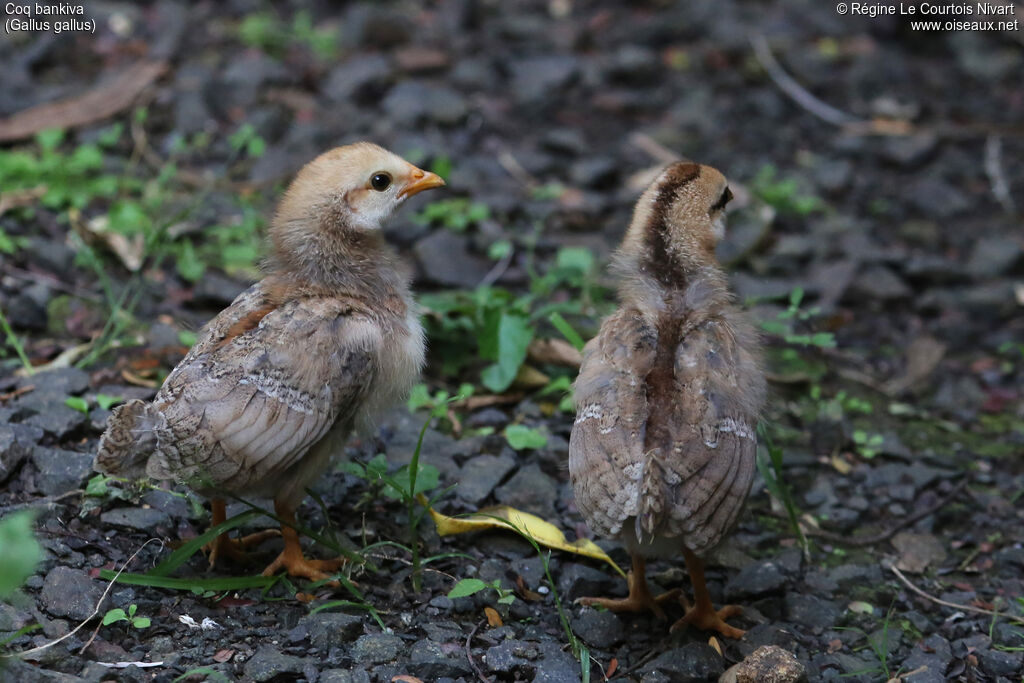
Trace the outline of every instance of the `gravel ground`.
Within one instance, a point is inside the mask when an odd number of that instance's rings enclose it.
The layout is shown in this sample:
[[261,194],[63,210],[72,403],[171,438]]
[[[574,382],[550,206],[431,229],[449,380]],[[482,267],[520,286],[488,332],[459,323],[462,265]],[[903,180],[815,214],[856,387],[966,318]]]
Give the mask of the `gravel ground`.
[[[459,553],[432,563],[414,592],[408,553],[381,545],[352,577],[385,628],[363,610],[323,605],[352,595],[320,588],[298,597],[282,582],[267,591],[187,591],[106,583],[101,568],[145,572],[167,557],[170,542],[203,533],[210,514],[172,490],[83,496],[106,415],[95,396],[148,397],[155,391],[136,381],[173,366],[183,352],[181,331],[197,328],[245,286],[245,270],[210,267],[194,282],[169,261],[147,267],[132,326],[142,345],[104,355],[84,370],[66,367],[24,378],[9,347],[0,369],[0,515],[32,508],[45,557],[19,593],[0,605],[0,637],[39,623],[4,646],[18,652],[66,638],[0,670],[8,681],[190,680],[362,682],[412,676],[427,681],[576,681],[582,676],[554,600],[560,596],[572,631],[590,650],[591,680],[710,681],[763,646],[776,645],[796,658],[809,681],[1024,681],[1024,345],[1024,232],[1017,209],[1024,200],[1024,57],[1020,31],[913,31],[905,17],[840,16],[831,2],[475,2],[425,3],[296,3],[118,3],[85,6],[96,33],[20,33],[0,44],[0,116],[81,92],[144,57],[166,61],[164,74],[141,94],[148,116],[116,115],[126,128],[114,165],[143,150],[141,169],[174,155],[200,203],[177,227],[200,243],[203,230],[245,222],[237,197],[266,213],[289,175],[320,150],[368,138],[422,163],[453,162],[447,194],[489,206],[488,215],[463,232],[411,220],[428,199],[403,210],[387,231],[416,269],[418,292],[474,288],[484,280],[522,293],[535,268],[550,273],[559,247],[587,247],[601,266],[623,233],[647,171],[675,153],[716,166],[735,182],[738,207],[722,250],[736,290],[762,321],[788,321],[785,296],[803,290],[798,332],[833,333],[836,347],[806,346],[768,334],[772,398],[765,421],[783,459],[777,476],[792,494],[790,508],[808,534],[806,550],[760,476],[734,535],[711,558],[707,581],[715,601],[744,604],[743,640],[713,643],[695,630],[673,634],[648,615],[617,615],[571,604],[579,595],[625,594],[625,583],[604,565],[556,551],[545,566],[531,544],[503,531],[439,538],[429,520],[420,528],[424,556]],[[435,421],[421,455],[453,489],[436,504],[449,515],[506,503],[542,516],[576,537],[589,534],[573,505],[565,467],[572,417],[548,397],[521,391],[511,399]],[[1,255],[0,305],[36,365],[88,340],[102,329],[105,282],[75,256],[81,227],[117,206],[109,196],[70,211],[43,205],[0,213],[0,229],[19,246]],[[349,472],[325,474],[300,513],[304,523],[362,547],[376,541],[408,542],[406,509]],[[398,408],[346,454],[361,462],[382,451],[393,465],[408,462],[426,414]],[[172,575],[201,579],[256,573],[279,549],[271,540],[255,554],[253,567],[209,570],[199,554]],[[438,346],[425,377],[432,392],[477,379],[472,366],[452,376]],[[501,433],[510,423],[539,428],[549,436],[544,447],[513,449]],[[490,589],[468,597],[446,597],[457,579],[496,581],[516,597],[509,605]],[[681,562],[658,561],[649,568],[653,584],[689,588]],[[136,605],[148,628],[88,621],[97,612]],[[266,147],[241,160],[230,138],[246,122]],[[107,254],[105,270],[116,292],[131,279],[123,259]],[[68,132],[68,146],[100,139],[108,120]],[[303,17],[338,39],[333,54],[320,53]],[[774,67],[789,73],[814,112],[797,104]],[[496,263],[487,253],[504,239],[516,246],[512,258]],[[151,668],[108,669],[113,662],[160,662]],[[175,139],[208,138],[178,155]],[[601,542],[621,566],[629,563],[621,548]],[[164,209],[178,211],[191,200],[177,194]],[[86,413],[68,405],[68,396],[87,399]],[[761,35],[778,64],[755,50]],[[601,308],[579,330],[592,334]]]

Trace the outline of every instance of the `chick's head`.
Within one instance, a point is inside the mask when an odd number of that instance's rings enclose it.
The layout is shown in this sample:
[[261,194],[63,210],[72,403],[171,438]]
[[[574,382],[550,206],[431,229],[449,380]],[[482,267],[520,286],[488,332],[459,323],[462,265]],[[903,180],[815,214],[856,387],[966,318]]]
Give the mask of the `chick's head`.
[[319,156],[301,170],[285,194],[278,211],[277,222],[308,221],[337,223],[343,227],[360,230],[377,230],[381,224],[405,199],[422,191],[444,185],[445,181],[436,174],[420,169],[396,155],[372,143],[361,142],[331,150]]

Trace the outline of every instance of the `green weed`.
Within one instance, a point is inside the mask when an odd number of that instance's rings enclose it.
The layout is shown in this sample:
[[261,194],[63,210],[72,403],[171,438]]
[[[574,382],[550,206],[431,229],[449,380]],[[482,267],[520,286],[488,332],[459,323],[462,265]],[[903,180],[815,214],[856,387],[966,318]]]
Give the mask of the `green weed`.
[[21,587],[27,578],[33,574],[37,565],[43,557],[41,548],[33,533],[32,524],[34,516],[31,512],[17,512],[0,519],[0,600],[5,599]]
[[778,178],[777,168],[771,164],[764,164],[750,182],[751,191],[763,201],[772,206],[782,214],[791,214],[799,216],[806,216],[817,211],[823,211],[826,207],[825,202],[817,196],[802,193],[798,180],[791,178],[784,179]]
[[809,543],[799,523],[800,511],[794,500],[791,490],[785,478],[783,466],[783,453],[782,448],[775,445],[764,422],[758,424],[759,441],[765,446],[760,449],[756,461],[756,465],[770,495],[782,505],[786,512],[791,532],[796,536],[805,556],[809,557],[810,552]]
[[450,198],[432,202],[412,217],[414,222],[424,225],[441,225],[452,231],[460,233],[464,232],[471,226],[487,220],[491,217],[490,208],[485,204],[464,198]]
[[497,593],[498,597],[497,602],[500,604],[512,604],[515,600],[515,596],[514,591],[502,588],[500,578],[489,583],[477,578],[465,578],[457,582],[447,595],[451,599],[470,596],[487,589],[492,589]]
[[127,612],[120,608],[115,608],[108,611],[104,616],[102,620],[102,625],[105,626],[121,622],[125,622],[137,629],[143,629],[147,628],[151,625],[151,621],[148,617],[136,616],[137,609],[137,605],[131,604]]
[[299,10],[293,17],[290,25],[281,21],[269,12],[257,12],[249,14],[244,18],[239,27],[239,37],[246,46],[257,48],[272,56],[280,58],[291,48],[306,48],[323,61],[335,58],[338,52],[338,32],[332,28],[318,28],[314,27],[311,13],[307,10]]

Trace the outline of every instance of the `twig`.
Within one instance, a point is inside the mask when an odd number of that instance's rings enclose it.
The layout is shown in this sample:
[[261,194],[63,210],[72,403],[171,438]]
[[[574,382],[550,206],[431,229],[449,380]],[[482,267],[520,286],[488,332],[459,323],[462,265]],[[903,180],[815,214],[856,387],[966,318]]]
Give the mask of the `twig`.
[[5,274],[20,280],[34,283],[40,280],[44,280],[48,286],[91,302],[101,303],[103,300],[101,296],[93,292],[66,284],[49,273],[29,271],[10,264],[4,264]]
[[986,138],[984,160],[984,168],[991,184],[992,193],[1008,214],[1016,214],[1016,207],[1009,190],[1009,186],[1002,167],[1002,147],[1001,138],[995,135],[991,135]]
[[886,541],[902,529],[909,527],[940,509],[956,497],[969,483],[969,479],[965,477],[955,486],[953,490],[934,504],[903,520],[887,531],[871,536],[858,538],[814,528],[808,528],[804,530],[805,535],[824,539],[832,542],[854,547],[861,547],[873,545]]
[[[889,564],[888,567],[897,577],[903,584],[915,593],[924,598],[937,604],[955,609],[977,613],[995,617],[1003,617],[1010,621],[1017,623],[1024,624],[1024,617],[1019,617],[1009,614],[1005,614],[995,611],[972,606],[949,602],[936,597],[915,586],[894,564]],[[883,567],[887,565],[883,562]]]
[[767,41],[762,34],[752,35],[750,39],[756,57],[775,84],[801,107],[810,113],[823,120],[836,126],[865,125],[865,121],[840,110],[820,100],[808,91],[786,72],[782,68],[773,55]]
[[491,683],[490,679],[486,677],[472,656],[471,643],[472,639],[478,630],[486,622],[486,618],[477,623],[473,628],[467,637],[465,647],[467,658],[472,668],[481,682],[484,683]]
[[29,655],[43,651],[72,636],[99,614],[101,606],[109,594],[120,575],[145,547],[154,542],[159,543],[162,547],[164,542],[156,538],[151,538],[135,551],[123,564],[114,577],[109,582],[106,588],[96,604],[92,613],[72,630],[66,634],[48,643],[25,651],[1,655],[0,657],[8,658],[15,657],[24,658]]
[[531,189],[540,185],[539,181],[521,165],[511,152],[504,150],[497,155],[497,162],[516,180],[528,188]]

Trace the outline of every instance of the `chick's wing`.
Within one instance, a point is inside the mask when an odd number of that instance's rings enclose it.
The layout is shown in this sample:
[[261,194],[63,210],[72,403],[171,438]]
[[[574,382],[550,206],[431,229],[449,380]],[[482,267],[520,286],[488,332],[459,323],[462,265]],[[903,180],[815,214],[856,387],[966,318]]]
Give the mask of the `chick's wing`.
[[373,382],[381,333],[371,318],[342,301],[326,299],[300,299],[272,306],[256,285],[242,296],[204,329],[203,337],[167,379],[155,402],[175,439],[163,445],[163,464],[170,472],[150,472],[151,476],[172,476],[180,480],[198,479],[208,485],[239,491],[287,471],[338,422],[350,422]]
[[569,449],[569,469],[578,507],[592,529],[599,534],[615,536],[626,519],[637,514],[638,497],[648,405],[645,378],[653,366],[658,340],[656,329],[636,310],[621,309],[603,322],[600,332],[586,347],[580,373],[574,387],[577,414],[571,435]]

